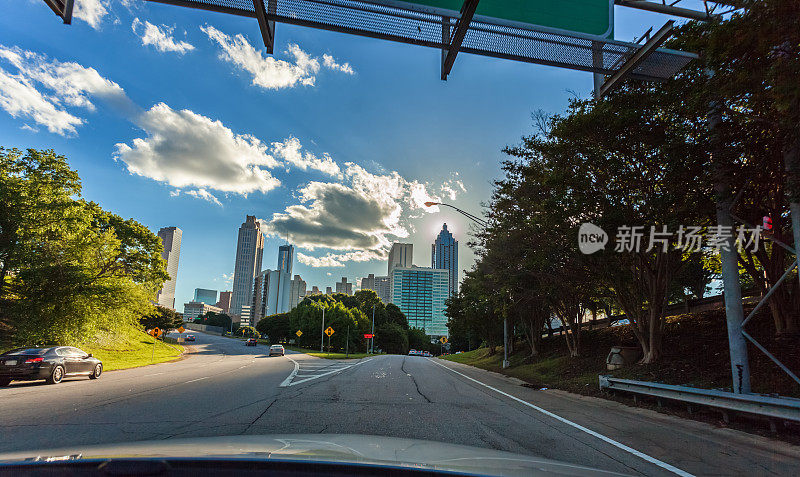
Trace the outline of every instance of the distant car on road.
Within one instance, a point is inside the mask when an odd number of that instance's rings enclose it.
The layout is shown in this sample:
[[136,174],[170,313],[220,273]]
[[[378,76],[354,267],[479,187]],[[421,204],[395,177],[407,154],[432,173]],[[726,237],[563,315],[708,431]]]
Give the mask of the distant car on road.
[[257,339],[255,338],[249,338],[245,341],[245,345],[248,346],[257,346]]
[[415,349],[410,349],[408,355],[411,356],[416,356],[420,354],[420,351],[418,351]]
[[279,355],[280,356],[284,356],[285,354],[285,350],[283,346],[279,344],[274,344],[276,345],[271,345],[269,351],[269,356]]
[[91,379],[98,379],[102,373],[103,366],[101,361],[90,354],[74,347],[60,346],[59,347],[37,348],[19,348],[8,351],[0,355],[0,386],[6,386],[13,380],[36,380],[43,379],[50,384],[58,384],[64,377],[81,376],[87,376]]
[[427,357],[431,357],[433,356],[432,353],[431,353],[427,351],[423,351],[422,354],[422,356]]
[[192,334],[185,336],[185,341],[190,341],[194,342],[196,338],[195,339],[195,335],[190,335]]

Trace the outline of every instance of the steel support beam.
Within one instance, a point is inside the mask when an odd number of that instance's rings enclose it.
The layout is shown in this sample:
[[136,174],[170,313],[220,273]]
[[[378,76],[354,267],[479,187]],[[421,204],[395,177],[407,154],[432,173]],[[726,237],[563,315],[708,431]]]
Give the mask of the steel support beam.
[[71,24],[72,14],[73,12],[74,0],[45,0],[45,2],[54,12],[58,16],[62,18],[64,24]]
[[[441,73],[441,79],[446,81],[450,72],[473,17],[477,7],[479,0],[465,0],[460,11],[461,15],[456,24],[454,32],[446,54],[442,62]],[[442,28],[448,28],[446,25]]]
[[671,35],[674,28],[674,21],[670,20],[663,26],[627,60],[621,65],[619,69],[602,84],[596,94],[596,99],[599,99],[616,88],[624,82],[630,74],[634,72],[638,66],[660,46]]
[[615,4],[621,6],[675,16],[702,21],[710,21],[717,16],[706,11],[702,11],[679,7],[669,4],[652,1],[642,0],[615,0]]
[[[267,8],[264,2],[266,0],[253,0],[254,7],[256,16],[264,43],[268,54],[273,54],[274,48],[275,22],[273,20],[269,20]],[[268,0],[270,13],[274,14],[276,9],[275,0]]]

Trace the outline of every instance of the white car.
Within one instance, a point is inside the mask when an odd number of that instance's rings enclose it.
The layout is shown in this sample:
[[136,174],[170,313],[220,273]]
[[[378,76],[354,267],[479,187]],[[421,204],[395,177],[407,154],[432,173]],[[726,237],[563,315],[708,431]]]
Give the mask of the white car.
[[276,345],[271,345],[269,351],[269,355],[270,357],[275,355],[284,356],[285,354],[285,350],[283,346],[279,344],[274,344]]

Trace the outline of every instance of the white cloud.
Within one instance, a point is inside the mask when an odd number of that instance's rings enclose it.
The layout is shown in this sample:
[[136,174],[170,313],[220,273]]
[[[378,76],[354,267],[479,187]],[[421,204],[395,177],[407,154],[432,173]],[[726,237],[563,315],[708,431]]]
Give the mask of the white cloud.
[[408,236],[409,219],[416,214],[435,211],[424,206],[424,202],[430,200],[439,201],[438,197],[429,190],[431,186],[403,178],[399,173],[373,174],[355,163],[344,163],[343,183],[327,182],[311,182],[297,190],[298,204],[291,205],[261,223],[265,234],[282,237],[310,252],[320,248],[343,251],[339,253],[330,252],[318,257],[298,253],[298,261],[313,267],[340,267],[346,262],[380,260],[385,258],[392,241]]
[[38,133],[39,131],[39,129],[31,126],[27,124],[24,124],[20,129],[29,131],[34,133]]
[[141,22],[138,18],[134,18],[132,25],[132,29],[135,34],[140,37],[143,45],[151,45],[161,52],[175,52],[183,54],[196,48],[189,43],[184,41],[176,41],[172,35],[174,28],[164,25],[159,26],[152,24],[148,21]]
[[340,64],[336,62],[333,56],[324,53],[323,58],[323,65],[326,67],[335,71],[339,71],[351,75],[353,75],[355,72],[349,63]]
[[[292,58],[288,61],[275,59],[271,56],[265,56],[261,49],[257,49],[241,34],[230,36],[211,26],[207,25],[200,28],[207,36],[221,47],[220,58],[234,65],[240,69],[252,75],[252,84],[270,90],[290,88],[300,85],[313,86],[316,80],[316,75],[320,69],[320,59],[311,56],[295,44],[289,44],[286,53]],[[353,71],[348,62],[339,66],[330,55],[324,55],[323,62],[326,67],[347,73],[352,75]]]
[[302,146],[297,138],[293,137],[289,137],[282,142],[272,142],[272,151],[275,156],[282,159],[287,163],[301,170],[305,171],[309,169],[317,170],[334,177],[341,178],[342,174],[340,168],[336,162],[326,153],[319,157],[309,152],[301,152]]
[[108,4],[107,0],[75,0],[73,16],[88,23],[92,28],[99,29],[103,19],[108,13]]
[[302,264],[317,268],[334,267],[344,267],[346,262],[363,262],[375,260],[385,260],[388,255],[386,250],[360,250],[339,254],[330,253],[321,257],[314,257],[298,252],[297,255],[298,261]]
[[[44,126],[51,132],[63,135],[77,133],[76,127],[83,124],[83,120],[67,110],[66,107],[83,108],[93,112],[95,108],[91,98],[98,97],[121,104],[129,102],[122,88],[117,84],[103,77],[94,68],[87,68],[77,63],[52,60],[42,55],[16,47],[6,47],[0,44],[0,106],[13,117],[27,117]],[[16,72],[12,73],[2,68],[3,63],[10,65]],[[38,88],[44,88],[48,92],[43,92]]]
[[185,192],[186,194],[197,198],[202,199],[220,206],[222,206],[221,202],[212,194],[205,189],[201,189],[195,190],[190,190]]
[[447,198],[451,200],[455,200],[460,192],[466,192],[466,189],[462,181],[457,179],[452,179],[443,183],[440,188],[442,195]]
[[267,192],[279,186],[280,182],[265,169],[277,167],[279,163],[267,153],[267,146],[252,135],[236,134],[220,122],[187,110],[174,110],[164,103],[158,103],[136,120],[137,125],[146,132],[147,137],[134,139],[131,145],[120,143],[116,144],[116,158],[126,163],[129,172],[163,182],[177,188],[194,188],[185,193],[217,203],[217,199],[211,195],[210,190],[239,194],[245,194],[256,191]]

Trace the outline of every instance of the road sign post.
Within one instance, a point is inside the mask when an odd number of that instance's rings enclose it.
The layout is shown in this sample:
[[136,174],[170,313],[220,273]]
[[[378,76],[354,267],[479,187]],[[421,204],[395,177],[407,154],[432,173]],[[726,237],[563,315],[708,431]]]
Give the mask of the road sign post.
[[349,329],[350,327],[348,325],[347,329],[346,348],[346,358],[349,357]]
[[330,342],[332,334],[334,334],[335,331],[330,326],[324,330],[324,332],[328,337],[329,339],[328,354],[330,353],[331,344]]

